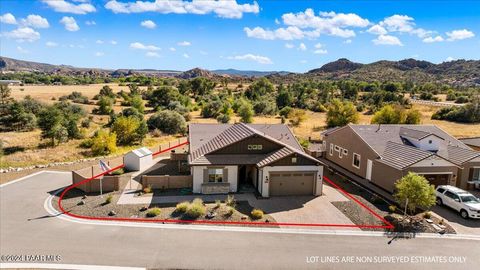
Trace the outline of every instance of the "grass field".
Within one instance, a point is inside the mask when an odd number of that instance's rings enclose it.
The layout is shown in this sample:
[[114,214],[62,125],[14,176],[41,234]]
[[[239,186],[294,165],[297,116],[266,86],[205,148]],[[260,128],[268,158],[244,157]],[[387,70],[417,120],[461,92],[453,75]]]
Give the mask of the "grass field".
[[[0,160],[0,168],[10,167],[22,167],[31,165],[78,160],[88,156],[88,151],[79,147],[81,140],[73,140],[53,148],[41,146],[45,143],[40,138],[40,130],[35,130],[30,132],[6,132],[1,134],[1,138],[7,151],[6,155]],[[12,86],[12,96],[16,99],[21,99],[28,94],[38,100],[47,103],[53,103],[52,96],[57,99],[61,96],[69,94],[73,91],[78,91],[91,98],[99,92],[103,85],[67,86]],[[480,136],[480,124],[463,124],[431,119],[431,115],[440,108],[416,104],[412,106],[422,113],[422,124],[434,124],[456,137],[467,137]],[[307,120],[297,127],[292,127],[293,132],[300,138],[309,139],[319,139],[321,130],[325,129],[326,121],[326,113],[319,113],[307,111]],[[109,117],[105,116],[94,115],[92,126],[87,130],[87,136],[91,135],[95,130],[108,121]],[[148,135],[143,144],[151,146],[175,139],[171,136],[152,137]],[[277,117],[256,116],[253,123],[281,123],[281,119]],[[193,123],[216,123],[216,119],[206,119],[201,117],[198,110],[191,113]],[[360,114],[359,124],[369,124],[373,115]],[[128,151],[139,146],[119,147],[117,155]],[[108,85],[117,92],[123,89],[127,91],[129,87],[110,84]],[[97,106],[94,105],[80,105],[89,112]],[[118,102],[113,109],[118,112],[123,109]],[[234,116],[231,122],[240,122],[240,117]]]

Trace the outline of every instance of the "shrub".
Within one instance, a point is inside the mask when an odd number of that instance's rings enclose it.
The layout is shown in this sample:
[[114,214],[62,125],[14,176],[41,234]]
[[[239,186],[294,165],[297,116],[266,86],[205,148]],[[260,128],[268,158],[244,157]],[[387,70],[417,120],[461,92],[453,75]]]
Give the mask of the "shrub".
[[117,143],[121,145],[129,145],[138,142],[142,141],[146,134],[143,132],[141,132],[142,120],[140,120],[136,117],[132,116],[124,117],[126,116],[120,116],[114,121],[112,126],[111,131],[115,133],[117,137]]
[[234,212],[234,208],[229,206],[227,209],[226,216],[232,216]]
[[152,187],[153,186],[149,185],[143,189],[143,192],[146,193],[152,193]]
[[109,131],[103,130],[99,130],[96,135],[92,140],[91,149],[93,154],[96,155],[106,155],[116,151],[117,148],[116,143],[116,134],[108,132]]
[[186,202],[181,202],[176,205],[175,211],[179,213],[185,213],[187,210],[190,204],[189,202],[185,201]]
[[469,98],[466,96],[460,96],[455,99],[455,103],[460,103],[460,104],[464,103],[468,103],[469,102]]
[[433,216],[432,215],[430,211],[427,211],[423,213],[423,218],[428,219],[429,219]]
[[123,168],[119,168],[121,169],[118,169],[112,172],[111,174],[114,175],[121,175],[125,173],[125,172]]
[[89,118],[85,118],[87,119],[82,120],[81,125],[83,128],[89,128],[90,126],[91,120]]
[[192,204],[196,204],[203,205],[203,200],[200,198],[195,198],[192,202]]
[[389,205],[389,211],[393,213],[397,211],[397,206],[395,205]]
[[298,126],[307,119],[307,117],[305,111],[300,109],[292,109],[289,113],[288,118],[290,119],[290,123],[294,126],[296,127]]
[[234,208],[236,204],[236,201],[233,195],[228,195],[225,201],[225,203],[226,205]]
[[151,136],[154,137],[160,137],[162,136],[162,132],[158,129],[157,128],[155,129],[151,132]]
[[187,124],[184,117],[177,112],[165,110],[152,115],[148,120],[148,124],[149,128],[154,129],[158,129],[167,134],[185,133],[187,129]]
[[334,99],[328,108],[327,115],[327,125],[329,128],[333,127],[342,126],[346,125],[350,123],[357,123],[359,118],[358,113],[355,106],[350,102],[342,102],[338,99]]
[[221,201],[220,200],[216,200],[215,203],[215,208],[220,208],[221,206]]
[[261,219],[263,217],[264,213],[261,209],[253,209],[251,212],[251,217],[254,219]]
[[110,204],[112,202],[113,198],[114,197],[110,194],[106,197],[105,204]]
[[283,117],[288,118],[289,115],[292,109],[291,107],[287,106],[285,107],[284,107],[279,111],[279,115]]
[[196,202],[195,203],[196,198],[194,201],[194,202],[190,204],[185,214],[190,218],[194,219],[199,218],[199,217],[204,215],[206,211],[205,207],[202,203]]
[[159,215],[160,215],[161,211],[161,209],[159,208],[151,208],[146,214],[147,217],[155,217]]
[[79,145],[79,147],[84,148],[90,148],[93,144],[93,140],[91,139],[86,139],[82,141]]

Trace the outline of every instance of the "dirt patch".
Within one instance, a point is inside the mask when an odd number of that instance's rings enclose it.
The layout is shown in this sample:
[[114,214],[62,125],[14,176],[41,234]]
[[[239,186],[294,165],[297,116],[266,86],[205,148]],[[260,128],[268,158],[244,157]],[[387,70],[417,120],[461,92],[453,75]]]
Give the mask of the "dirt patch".
[[420,233],[418,232],[427,233],[439,233],[456,234],[455,230],[447,223],[443,220],[433,216],[425,218],[423,213],[421,213],[411,217],[405,217],[405,216],[393,213],[386,216],[385,215],[385,219],[391,223],[395,227],[394,232],[403,232]]
[[[122,193],[116,192],[104,193],[102,197],[98,193],[92,194],[86,194],[80,190],[76,189],[72,189],[66,195],[62,201],[63,208],[70,213],[78,215],[96,217],[112,217],[108,214],[114,211],[115,213],[114,217],[121,218],[146,218],[154,220],[192,220],[185,215],[175,211],[176,204],[150,204],[118,205],[117,202]],[[266,214],[261,218],[255,220],[249,215],[254,208],[246,201],[238,201],[234,209],[233,213],[229,214],[229,207],[222,201],[219,206],[215,203],[204,203],[206,210],[206,214],[195,220],[227,221],[228,222],[277,222],[270,215]],[[147,217],[148,209],[160,208],[160,213],[154,217]],[[58,209],[58,197],[56,197],[53,202],[54,207]],[[105,202],[110,195],[112,198],[110,203]],[[207,216],[208,213],[215,213],[209,219]]]

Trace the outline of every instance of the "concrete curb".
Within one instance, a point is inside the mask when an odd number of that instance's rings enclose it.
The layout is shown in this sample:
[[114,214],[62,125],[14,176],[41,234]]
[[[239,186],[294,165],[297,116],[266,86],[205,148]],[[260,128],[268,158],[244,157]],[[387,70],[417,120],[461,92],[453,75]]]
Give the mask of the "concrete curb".
[[53,197],[62,191],[58,190],[54,195],[50,195],[45,201],[44,206],[45,210],[51,215],[63,220],[81,224],[105,226],[140,227],[141,228],[172,229],[179,229],[205,231],[205,230],[212,231],[242,232],[259,233],[303,234],[314,235],[331,235],[354,236],[384,237],[391,238],[395,236],[398,238],[421,238],[467,240],[473,240],[480,241],[480,235],[465,235],[457,234],[453,235],[445,234],[443,235],[427,233],[419,233],[414,235],[408,234],[387,234],[383,232],[365,231],[331,230],[318,230],[298,228],[275,228],[253,227],[218,226],[206,225],[178,224],[147,223],[141,222],[107,221],[86,220],[65,215],[55,209],[52,204]]

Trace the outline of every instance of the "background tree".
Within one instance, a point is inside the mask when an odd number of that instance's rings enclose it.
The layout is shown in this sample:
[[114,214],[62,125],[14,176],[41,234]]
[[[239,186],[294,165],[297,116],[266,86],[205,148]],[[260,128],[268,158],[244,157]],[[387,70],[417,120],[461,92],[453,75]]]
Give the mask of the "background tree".
[[139,142],[140,140],[139,134],[137,134],[137,130],[139,129],[141,121],[137,118],[133,116],[121,116],[116,119],[111,128],[111,132],[116,134],[117,142],[120,145],[128,145]]
[[132,107],[136,109],[141,113],[143,114],[145,110],[145,108],[143,100],[141,96],[139,95],[135,95],[131,97],[130,103]]
[[293,94],[284,87],[283,84],[280,84],[277,88],[278,96],[277,94],[276,101],[277,105],[279,109],[281,109],[287,106],[292,106],[294,99]]
[[149,118],[147,122],[149,129],[157,129],[167,134],[179,134],[177,133],[184,134],[187,130],[187,124],[183,116],[177,112],[168,110],[164,110],[156,113]]
[[245,95],[248,99],[253,100],[257,100],[264,97],[266,95],[270,95],[275,92],[274,91],[274,86],[267,78],[263,77],[262,77],[250,85],[245,92]]
[[99,96],[110,97],[108,98],[115,99],[116,97],[116,96],[111,87],[107,85],[106,85],[102,87],[99,93]]
[[419,124],[421,120],[421,113],[417,110],[409,110],[407,111],[402,107],[398,105],[396,106],[390,105],[386,105],[376,112],[373,117],[371,121],[372,124]]
[[332,127],[342,126],[346,125],[350,123],[357,123],[359,117],[356,108],[352,102],[342,102],[337,99],[333,99],[331,103],[328,107],[327,116],[327,127],[331,128]]
[[306,113],[304,110],[298,109],[293,109],[289,112],[288,117],[292,126],[297,127],[303,122],[307,119]]
[[394,195],[395,200],[401,205],[404,206],[408,199],[407,209],[411,212],[409,213],[414,213],[417,208],[421,208],[426,210],[433,206],[435,203],[436,198],[434,186],[429,183],[424,177],[410,171],[406,176],[403,177],[395,183],[395,187],[396,191]]
[[101,130],[97,131],[96,135],[92,138],[91,150],[94,155],[107,155],[116,151],[117,150],[116,141],[116,135],[115,133],[111,133],[106,130]]
[[97,104],[99,107],[94,109],[94,113],[102,115],[108,115],[113,112],[113,110],[114,100],[111,98],[107,96],[101,96],[98,101]]
[[240,121],[244,123],[251,123],[253,122],[253,118],[254,112],[253,107],[251,103],[247,101],[243,101],[241,105],[239,106],[238,111],[238,115],[241,117]]

